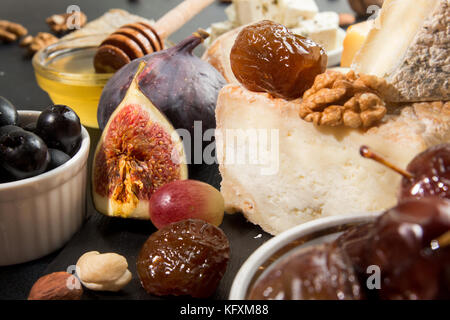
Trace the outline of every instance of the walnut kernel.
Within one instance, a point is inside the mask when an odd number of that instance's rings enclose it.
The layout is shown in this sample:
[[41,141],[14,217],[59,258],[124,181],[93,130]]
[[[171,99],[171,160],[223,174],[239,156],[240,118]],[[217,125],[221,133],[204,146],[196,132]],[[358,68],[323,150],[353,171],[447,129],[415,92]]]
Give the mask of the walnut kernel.
[[86,15],[83,12],[77,11],[72,13],[55,14],[51,16],[46,19],[46,23],[48,24],[52,31],[53,31],[57,33],[64,33],[68,31],[70,31],[70,24],[68,24],[68,20],[73,16],[73,17],[76,21],[77,22],[79,27],[83,27],[86,23],[87,19]]
[[0,20],[0,41],[7,42],[13,42],[24,36],[28,33],[27,29],[20,24],[5,20]]
[[21,45],[28,48],[28,51],[30,55],[34,54],[35,53],[41,49],[45,48],[50,45],[57,42],[58,38],[53,35],[49,33],[43,32],[39,32],[36,36],[31,39],[27,38],[27,37],[23,39],[23,43],[21,43]]
[[303,100],[300,106],[299,114],[301,118],[316,125],[337,126],[345,126],[353,128],[366,127],[370,127],[383,118],[387,111],[381,92],[385,93],[389,93],[390,88],[384,80],[374,76],[358,75],[351,71],[346,74],[334,71],[329,71],[317,76],[312,87],[304,93]]

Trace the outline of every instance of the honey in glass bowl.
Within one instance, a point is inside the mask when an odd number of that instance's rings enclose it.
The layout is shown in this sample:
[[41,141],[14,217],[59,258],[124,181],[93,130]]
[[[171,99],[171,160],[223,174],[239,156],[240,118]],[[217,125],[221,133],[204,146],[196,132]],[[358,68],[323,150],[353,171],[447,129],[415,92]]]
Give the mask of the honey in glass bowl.
[[33,65],[37,82],[40,87],[48,94],[53,103],[66,105],[72,108],[78,115],[83,125],[94,128],[98,128],[97,117],[97,109],[102,90],[106,83],[113,74],[96,73],[93,64],[93,59],[98,46],[107,36],[107,34],[100,34],[83,37],[72,38],[65,40],[61,40],[36,53],[33,59]]

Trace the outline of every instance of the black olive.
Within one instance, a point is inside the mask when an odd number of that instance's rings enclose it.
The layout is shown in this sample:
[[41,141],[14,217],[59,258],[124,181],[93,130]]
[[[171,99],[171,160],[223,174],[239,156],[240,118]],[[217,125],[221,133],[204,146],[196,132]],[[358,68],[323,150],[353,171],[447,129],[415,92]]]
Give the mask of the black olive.
[[48,147],[60,150],[69,155],[75,154],[81,141],[81,126],[79,116],[70,108],[63,105],[55,105],[49,107],[42,112],[38,119],[36,127],[36,134],[40,136],[44,140]]
[[50,160],[49,164],[47,168],[47,172],[58,167],[65,163],[71,159],[71,157],[65,153],[59,150],[50,148],[48,149],[50,156]]
[[16,109],[12,103],[3,97],[0,96],[0,127],[8,125],[17,125],[18,121],[18,114]]
[[33,133],[26,131],[19,127],[13,126],[5,126],[0,129],[0,163],[4,170],[14,178],[17,179],[22,179],[35,176],[44,172],[45,171],[50,160],[50,156],[46,145],[42,139]]

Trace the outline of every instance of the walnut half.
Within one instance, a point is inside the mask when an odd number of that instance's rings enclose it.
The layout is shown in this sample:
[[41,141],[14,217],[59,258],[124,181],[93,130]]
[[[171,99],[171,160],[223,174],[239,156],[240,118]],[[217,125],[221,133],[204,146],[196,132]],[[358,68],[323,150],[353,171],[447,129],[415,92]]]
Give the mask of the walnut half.
[[346,74],[335,71],[328,71],[317,76],[312,87],[304,93],[299,113],[301,118],[316,125],[337,126],[345,126],[353,128],[357,128],[361,127],[368,128],[383,118],[387,111],[385,103],[381,97],[380,92],[386,92],[389,88],[384,80],[373,76],[364,75],[358,76],[352,70]]
[[78,11],[71,13],[55,14],[47,18],[46,22],[53,32],[55,32],[59,34],[74,30],[72,27],[82,28],[86,24],[87,20],[86,16],[83,12]]
[[0,20],[0,43],[3,42],[13,42],[24,36],[28,33],[27,29],[20,24],[5,20]]

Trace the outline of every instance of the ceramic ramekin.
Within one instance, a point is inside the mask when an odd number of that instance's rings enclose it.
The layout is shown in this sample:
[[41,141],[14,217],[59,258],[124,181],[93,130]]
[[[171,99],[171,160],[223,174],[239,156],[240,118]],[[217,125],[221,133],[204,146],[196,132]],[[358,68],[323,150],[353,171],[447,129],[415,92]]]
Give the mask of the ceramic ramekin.
[[320,219],[303,224],[288,230],[276,236],[265,243],[252,254],[241,267],[234,280],[229,295],[229,300],[246,300],[250,290],[258,278],[276,262],[283,257],[301,246],[307,246],[334,240],[346,229],[353,225],[372,221],[381,213],[365,213],[361,214],[348,216],[335,216]]
[[[13,182],[0,184],[0,266],[12,265],[29,261],[39,258],[63,246],[81,226],[85,216],[86,183],[87,179],[87,162],[89,151],[90,141],[88,133],[85,128],[82,128],[82,142],[79,150],[69,161],[57,168],[35,177]],[[40,112],[36,111],[19,111],[20,123],[26,124],[37,120]]]

